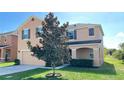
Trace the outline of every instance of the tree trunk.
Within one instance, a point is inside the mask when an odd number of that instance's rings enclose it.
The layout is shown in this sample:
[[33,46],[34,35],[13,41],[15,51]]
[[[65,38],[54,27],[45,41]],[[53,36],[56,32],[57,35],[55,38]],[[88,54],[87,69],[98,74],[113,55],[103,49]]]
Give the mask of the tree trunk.
[[55,76],[55,65],[54,61],[52,65],[53,69],[53,76]]

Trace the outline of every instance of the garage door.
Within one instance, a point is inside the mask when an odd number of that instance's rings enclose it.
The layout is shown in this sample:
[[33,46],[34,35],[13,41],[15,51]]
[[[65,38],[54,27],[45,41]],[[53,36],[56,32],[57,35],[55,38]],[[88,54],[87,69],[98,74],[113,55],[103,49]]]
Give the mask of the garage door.
[[33,56],[31,56],[31,52],[27,51],[22,51],[22,64],[26,64],[35,65],[41,65],[45,66],[45,62],[42,60],[40,60]]

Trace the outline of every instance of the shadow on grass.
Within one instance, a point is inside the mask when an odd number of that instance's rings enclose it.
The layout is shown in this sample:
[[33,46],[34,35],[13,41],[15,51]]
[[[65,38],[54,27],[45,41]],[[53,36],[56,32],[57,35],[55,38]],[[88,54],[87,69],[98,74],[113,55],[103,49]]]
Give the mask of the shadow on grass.
[[76,72],[83,73],[81,72],[88,73],[101,74],[112,75],[116,75],[116,71],[114,65],[107,62],[103,62],[105,63],[100,67],[96,68],[89,68],[79,67],[75,67],[69,66],[62,69],[61,70],[61,71],[65,71]]
[[[22,72],[11,74],[0,76],[0,80],[68,80],[62,77],[56,78],[58,77],[47,78],[44,76],[46,75],[42,76],[43,73],[48,72],[48,74],[50,70],[48,69],[43,69],[37,68],[39,69],[35,69]],[[33,77],[34,75],[38,75],[39,73],[39,76],[37,77]]]
[[69,79],[59,78],[55,78],[57,77],[51,78],[41,77],[35,78],[31,77],[26,79],[27,80],[67,80]]
[[[31,77],[31,76],[43,73],[48,71],[50,70],[43,69],[37,68],[39,69],[35,69],[21,72],[17,73],[11,74],[0,76],[0,79],[5,80],[22,80],[26,78]],[[11,77],[9,78],[6,77]]]

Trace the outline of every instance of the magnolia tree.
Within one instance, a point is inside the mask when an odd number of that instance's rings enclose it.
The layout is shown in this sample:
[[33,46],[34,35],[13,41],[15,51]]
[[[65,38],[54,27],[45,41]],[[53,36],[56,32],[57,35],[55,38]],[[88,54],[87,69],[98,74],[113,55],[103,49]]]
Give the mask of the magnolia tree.
[[67,29],[68,25],[68,22],[63,24],[64,25],[60,26],[59,27],[60,23],[57,18],[56,16],[55,18],[53,13],[49,13],[44,19],[44,21],[42,23],[42,31],[44,32],[37,32],[37,34],[41,39],[38,41],[44,46],[42,47],[41,47],[37,44],[36,46],[32,46],[31,44],[32,43],[28,41],[27,43],[29,48],[31,51],[32,53],[33,51],[33,56],[37,57],[40,61],[41,59],[45,61],[46,61],[46,66],[52,66],[53,70],[53,73],[48,73],[53,75],[51,76],[54,76],[58,73],[55,73],[55,67],[64,63],[65,62],[69,62],[70,58],[70,54],[69,49],[67,45],[64,43],[69,39],[66,36]]

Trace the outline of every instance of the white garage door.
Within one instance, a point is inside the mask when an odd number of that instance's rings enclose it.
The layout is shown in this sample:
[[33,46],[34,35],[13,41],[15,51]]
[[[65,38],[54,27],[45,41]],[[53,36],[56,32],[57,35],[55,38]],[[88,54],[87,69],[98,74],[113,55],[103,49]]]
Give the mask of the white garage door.
[[44,67],[45,63],[43,60],[40,60],[30,54],[32,53],[28,51],[22,51],[22,64],[26,64],[35,65],[43,65]]

